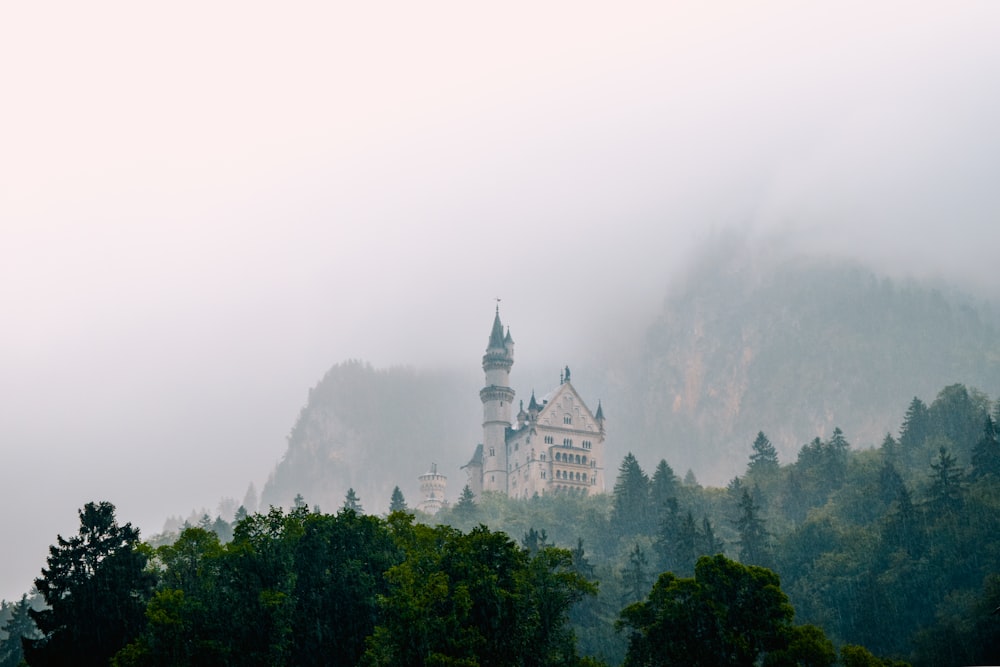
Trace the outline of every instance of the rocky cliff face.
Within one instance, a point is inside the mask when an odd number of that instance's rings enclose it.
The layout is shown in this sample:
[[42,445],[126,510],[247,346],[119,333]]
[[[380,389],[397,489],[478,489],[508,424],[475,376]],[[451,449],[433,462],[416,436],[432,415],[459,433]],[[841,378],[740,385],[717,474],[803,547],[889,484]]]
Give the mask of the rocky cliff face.
[[262,505],[289,506],[297,493],[311,506],[318,505],[325,511],[335,511],[342,505],[348,488],[354,488],[367,512],[385,512],[394,486],[398,485],[412,508],[420,498],[417,476],[427,471],[433,461],[449,479],[449,492],[456,496],[466,481],[458,468],[467,461],[477,440],[481,409],[474,370],[468,374],[421,371],[411,368],[375,369],[365,363],[353,361],[335,365],[312,390],[288,438],[288,449],[262,491]]
[[930,402],[942,386],[960,381],[995,396],[1000,389],[1000,336],[993,319],[966,299],[917,284],[895,282],[854,264],[799,260],[772,264],[745,256],[699,268],[669,295],[628,374],[637,381],[623,384],[608,402],[621,404],[621,417],[613,423],[614,441],[623,435],[649,468],[663,456],[677,469],[693,468],[700,479],[720,483],[744,470],[752,441],[760,429],[769,435],[784,461],[793,461],[800,446],[814,437],[826,437],[839,425],[856,447],[879,444],[886,433],[898,429],[898,417],[915,394]]

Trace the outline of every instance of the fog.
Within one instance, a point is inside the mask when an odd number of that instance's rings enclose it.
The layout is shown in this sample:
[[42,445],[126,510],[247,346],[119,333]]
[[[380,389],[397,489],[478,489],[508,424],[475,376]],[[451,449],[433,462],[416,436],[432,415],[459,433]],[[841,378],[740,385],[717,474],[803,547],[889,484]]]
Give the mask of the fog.
[[0,27],[3,97],[0,107],[0,357],[0,597],[12,600],[28,590],[57,534],[76,532],[76,510],[89,500],[109,500],[148,537],[168,516],[215,508],[222,496],[241,498],[251,480],[260,491],[310,388],[331,364],[356,357],[377,365],[460,366],[478,363],[497,296],[526,365],[572,363],[573,353],[645,322],[694,249],[732,227],[798,249],[858,257],[890,272],[939,276],[995,296],[1000,285],[996,259],[1000,241],[1000,52],[998,3],[658,3],[509,3],[487,8],[460,3],[372,5],[180,2],[157,8],[120,3],[7,6]]

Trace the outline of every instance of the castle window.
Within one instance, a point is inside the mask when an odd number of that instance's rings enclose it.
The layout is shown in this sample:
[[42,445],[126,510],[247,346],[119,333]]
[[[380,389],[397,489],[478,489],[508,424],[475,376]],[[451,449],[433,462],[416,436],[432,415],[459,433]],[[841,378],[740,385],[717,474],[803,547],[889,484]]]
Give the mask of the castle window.
[[566,447],[572,447],[573,442],[572,439],[568,438],[564,438],[563,441],[563,446]]
[[545,437],[544,435],[544,440],[545,444],[554,444],[554,440],[553,436],[547,435]]
[[545,453],[541,453],[540,456],[540,461],[542,461],[542,462],[546,461],[546,455]]
[[582,464],[586,465],[587,463],[587,458],[585,454],[582,458]]
[[579,464],[581,463],[581,459],[580,455],[576,455],[575,458],[575,463]]
[[564,424],[568,424],[567,425],[572,423],[572,418],[570,414],[565,414],[563,420]]
[[489,456],[495,456],[495,449],[492,447],[490,447],[489,450]]
[[543,471],[541,471],[541,479],[545,479],[546,477],[546,473],[543,469]]
[[583,440],[585,441],[582,441],[582,447],[585,449],[591,449],[592,445],[591,441],[587,440]]

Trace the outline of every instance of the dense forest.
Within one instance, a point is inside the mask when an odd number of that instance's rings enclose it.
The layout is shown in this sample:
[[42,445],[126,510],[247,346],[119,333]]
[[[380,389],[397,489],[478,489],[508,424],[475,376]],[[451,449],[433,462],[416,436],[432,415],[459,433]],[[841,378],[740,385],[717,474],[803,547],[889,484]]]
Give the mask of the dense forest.
[[746,446],[745,471],[723,488],[703,487],[690,475],[681,480],[663,459],[649,476],[631,453],[620,464],[613,493],[592,497],[549,496],[517,501],[502,496],[465,494],[434,518],[409,512],[402,491],[394,491],[388,516],[365,515],[360,497],[351,488],[337,513],[323,513],[298,497],[295,507],[213,520],[144,542],[130,524],[120,525],[110,503],[91,503],[81,510],[79,535],[57,539],[35,585],[42,604],[3,603],[0,665],[16,665],[24,653],[29,665],[57,664],[132,665],[598,665],[894,665],[951,665],[996,663],[1000,656],[1000,565],[1000,403],[962,385],[950,385],[929,404],[912,398],[897,435],[887,434],[878,449],[854,449],[840,428],[802,445],[795,460],[784,463],[763,431]]

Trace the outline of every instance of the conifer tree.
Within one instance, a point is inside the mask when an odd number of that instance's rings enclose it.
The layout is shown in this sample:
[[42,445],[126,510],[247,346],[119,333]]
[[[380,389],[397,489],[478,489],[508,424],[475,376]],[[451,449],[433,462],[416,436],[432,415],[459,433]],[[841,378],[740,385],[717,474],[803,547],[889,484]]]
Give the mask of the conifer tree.
[[615,524],[625,533],[636,533],[646,531],[650,514],[649,509],[649,479],[643,471],[633,454],[629,452],[623,460],[619,468],[619,473],[614,487],[612,516]]
[[6,622],[0,630],[6,636],[0,640],[0,667],[17,667],[22,664],[23,652],[22,637],[30,640],[38,638],[37,629],[29,614],[31,606],[26,595],[22,595],[20,601],[10,605],[3,601],[3,611],[9,610],[10,615]]
[[57,545],[50,547],[46,568],[42,568],[42,576],[35,580],[35,587],[45,600],[48,608],[28,611],[42,635],[39,639],[24,639],[24,654],[29,665],[62,665],[105,666],[113,655],[136,637],[145,624],[145,608],[154,584],[153,576],[146,570],[147,556],[139,548],[139,531],[128,524],[119,527],[111,502],[87,503],[79,512],[80,524],[78,535],[67,539],[57,536]]
[[408,511],[407,505],[404,497],[398,485],[395,486],[391,496],[389,509],[390,513],[399,511],[404,512]]
[[1000,440],[996,424],[991,417],[987,416],[985,420],[983,435],[973,448],[972,461],[974,479],[990,475],[1000,478]]
[[761,431],[759,431],[752,446],[752,452],[750,456],[747,473],[751,475],[766,476],[778,471],[780,466],[776,450],[765,434]]
[[739,534],[740,554],[740,561],[745,564],[768,567],[771,563],[769,536],[759,509],[748,490],[744,487],[739,507],[740,514],[734,523]]
[[653,475],[650,486],[650,505],[655,515],[660,515],[671,499],[676,498],[678,493],[679,481],[673,470],[665,459],[661,459]]
[[358,514],[363,514],[363,509],[360,500],[352,487],[348,489],[343,506],[343,510],[348,511],[352,511]]

